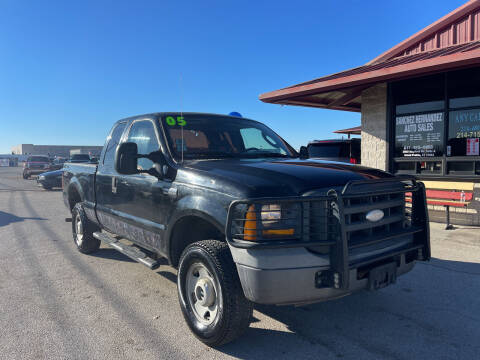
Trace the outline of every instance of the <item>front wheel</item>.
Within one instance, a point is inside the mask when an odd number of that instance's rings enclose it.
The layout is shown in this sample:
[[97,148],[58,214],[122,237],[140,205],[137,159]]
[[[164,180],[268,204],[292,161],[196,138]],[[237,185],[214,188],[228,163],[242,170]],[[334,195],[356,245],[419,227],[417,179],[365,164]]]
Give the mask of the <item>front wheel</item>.
[[204,240],[189,245],[183,252],[179,263],[177,284],[180,304],[185,320],[196,337],[206,344],[213,347],[228,343],[241,335],[248,327],[250,323],[253,309],[253,305],[244,295],[232,256],[226,243],[215,240]]

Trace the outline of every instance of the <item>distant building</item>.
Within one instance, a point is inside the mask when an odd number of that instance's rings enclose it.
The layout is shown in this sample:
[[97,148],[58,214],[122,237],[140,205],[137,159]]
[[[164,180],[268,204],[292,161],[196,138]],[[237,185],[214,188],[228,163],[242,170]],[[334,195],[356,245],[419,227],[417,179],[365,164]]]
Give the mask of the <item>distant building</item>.
[[102,147],[99,147],[99,150],[92,150],[91,146],[87,148],[77,148],[70,150],[70,156],[77,154],[87,154],[91,156],[99,157]]
[[70,157],[71,154],[78,153],[89,154],[93,156],[99,156],[103,146],[90,146],[68,145],[44,145],[24,144],[20,144],[12,147],[12,154],[19,155],[28,155],[32,154],[53,156],[66,157]]
[[10,154],[0,154],[0,167],[14,166],[18,166],[19,158],[22,156],[18,156]]

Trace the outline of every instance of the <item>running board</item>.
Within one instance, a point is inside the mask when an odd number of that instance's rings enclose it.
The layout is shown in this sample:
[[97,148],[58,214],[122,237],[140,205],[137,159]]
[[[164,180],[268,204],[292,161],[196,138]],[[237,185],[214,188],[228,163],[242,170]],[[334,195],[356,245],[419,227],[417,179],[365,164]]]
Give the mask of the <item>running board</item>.
[[122,243],[117,239],[112,237],[105,233],[99,232],[94,232],[93,235],[95,238],[103,242],[132,259],[148,267],[149,269],[154,270],[158,268],[160,264],[159,262],[151,258],[137,247],[132,245],[127,245]]

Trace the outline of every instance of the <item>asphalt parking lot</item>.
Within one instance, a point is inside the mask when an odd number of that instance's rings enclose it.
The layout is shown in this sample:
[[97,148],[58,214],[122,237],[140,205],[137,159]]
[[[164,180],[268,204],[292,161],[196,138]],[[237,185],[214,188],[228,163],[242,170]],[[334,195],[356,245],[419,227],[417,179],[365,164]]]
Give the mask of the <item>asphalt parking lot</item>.
[[296,359],[476,359],[480,351],[480,229],[464,228],[444,232],[442,224],[432,224],[432,261],[427,264],[419,263],[412,272],[398,279],[397,284],[376,292],[362,292],[339,300],[298,308],[292,307],[256,306],[252,325],[243,338],[217,349],[210,349],[195,339],[186,326],[178,304],[175,280],[176,271],[165,264],[154,272],[105,246],[95,255],[81,255],[74,247],[69,223],[63,221],[69,214],[63,204],[61,191],[46,191],[37,187],[34,180],[22,180],[20,168],[0,168],[0,359],[168,359],[205,358]]

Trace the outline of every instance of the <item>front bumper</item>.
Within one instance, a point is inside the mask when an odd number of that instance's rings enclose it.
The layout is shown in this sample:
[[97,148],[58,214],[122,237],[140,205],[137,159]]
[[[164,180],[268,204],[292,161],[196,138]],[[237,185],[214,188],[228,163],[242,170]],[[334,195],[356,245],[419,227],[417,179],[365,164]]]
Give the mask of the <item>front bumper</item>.
[[[305,249],[280,249],[258,250],[247,250],[230,247],[232,252],[245,296],[254,303],[283,305],[292,304],[302,304],[318,302],[339,298],[369,287],[369,270],[386,262],[396,262],[396,276],[402,275],[413,269],[416,260],[422,259],[418,255],[418,247],[405,246],[400,249],[391,250],[379,256],[375,256],[373,260],[360,261],[349,268],[348,275],[348,288],[322,287],[317,280],[320,273],[330,271],[330,266],[325,264],[328,260],[310,252]],[[304,264],[304,267],[282,267],[281,264],[286,262],[288,266],[295,264]]]
[[41,186],[47,188],[57,187],[61,187],[62,186],[61,179],[52,178],[48,178],[40,179],[38,176],[36,180],[38,186]]
[[[425,261],[430,260],[430,245],[425,190],[422,183],[417,184],[413,178],[403,177],[350,182],[339,192],[331,189],[326,195],[283,198],[244,199],[232,202],[228,213],[226,231],[227,239],[245,295],[250,301],[267,304],[298,304],[322,301],[341,297],[365,288],[379,288],[395,282],[396,278],[412,269],[416,260]],[[262,204],[299,203],[297,207],[301,219],[295,231],[296,239],[287,237],[268,241],[264,239],[261,216]],[[373,209],[380,209],[387,214],[383,219],[371,221],[366,215]],[[246,207],[254,209],[247,212],[256,214],[252,241],[250,218],[243,212]],[[281,218],[290,219],[292,215],[281,213]]]
[[46,187],[51,187],[51,185],[44,179],[40,180],[37,176],[36,183],[37,181],[37,186]]
[[32,169],[24,170],[24,174],[29,175],[27,176],[38,175],[45,172],[49,171],[49,169],[47,168],[44,169]]

